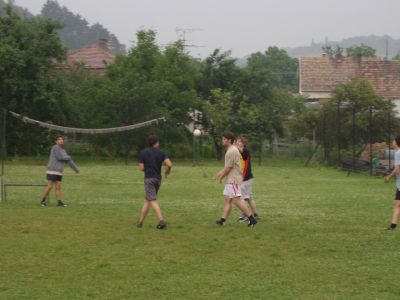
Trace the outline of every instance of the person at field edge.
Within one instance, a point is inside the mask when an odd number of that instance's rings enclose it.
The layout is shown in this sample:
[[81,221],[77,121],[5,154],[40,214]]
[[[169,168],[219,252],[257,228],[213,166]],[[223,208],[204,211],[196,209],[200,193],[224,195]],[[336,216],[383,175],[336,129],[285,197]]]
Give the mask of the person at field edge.
[[393,145],[397,150],[395,154],[394,168],[390,175],[386,177],[386,182],[390,182],[392,178],[396,176],[396,191],[393,209],[392,219],[391,223],[387,229],[388,230],[395,230],[397,226],[400,215],[400,135],[395,137],[393,141]]
[[257,221],[249,211],[244,203],[241,199],[241,192],[240,185],[242,181],[242,172],[240,164],[240,157],[241,155],[237,147],[234,145],[235,139],[231,132],[225,132],[222,136],[222,143],[227,149],[225,156],[225,164],[224,169],[217,173],[217,179],[221,182],[226,177],[225,184],[223,193],[224,197],[224,207],[222,217],[215,223],[219,225],[224,225],[231,211],[233,203],[248,217],[248,226],[252,226],[256,225]]
[[162,164],[166,164],[165,177],[168,177],[171,171],[172,163],[165,152],[159,148],[159,138],[155,135],[150,135],[147,141],[148,147],[141,151],[139,157],[139,170],[144,172],[144,179],[145,197],[143,206],[140,214],[140,218],[137,227],[141,228],[151,206],[154,211],[159,221],[158,225],[155,227],[158,229],[165,229],[167,225],[164,219],[159,205],[157,201],[157,195],[160,188],[162,179],[161,172]]
[[[246,138],[239,136],[236,140],[236,145],[240,152],[241,156],[241,164],[243,180],[241,184],[241,199],[247,202],[253,215],[255,219],[259,218],[257,211],[256,204],[253,198],[252,190],[253,188],[253,177],[251,165],[251,156],[250,152],[247,147],[248,142]],[[243,214],[237,221],[243,222],[248,220],[246,215]]]
[[71,168],[79,175],[80,171],[75,163],[67,153],[64,149],[64,137],[61,135],[57,135],[55,139],[55,145],[51,149],[47,168],[46,175],[48,182],[48,186],[45,188],[43,197],[40,204],[42,208],[47,206],[46,200],[54,185],[55,187],[55,191],[57,203],[57,206],[64,207],[68,206],[62,201],[61,185],[63,174],[65,164],[68,163]]

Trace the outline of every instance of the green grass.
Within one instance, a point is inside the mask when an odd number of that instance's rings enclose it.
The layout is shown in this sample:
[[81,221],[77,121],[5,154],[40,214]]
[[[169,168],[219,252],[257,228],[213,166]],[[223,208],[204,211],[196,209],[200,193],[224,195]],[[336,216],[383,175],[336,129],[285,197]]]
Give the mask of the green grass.
[[[70,205],[66,208],[56,208],[52,194],[50,206],[44,209],[39,207],[42,188],[8,188],[8,203],[0,203],[0,299],[395,299],[399,297],[398,270],[400,232],[383,232],[390,219],[394,189],[394,184],[384,184],[383,180],[362,175],[346,176],[345,172],[324,168],[305,168],[294,162],[266,161],[266,166],[253,168],[256,178],[254,190],[261,218],[260,223],[253,229],[235,222],[240,213],[235,208],[225,227],[216,227],[215,222],[223,209],[222,186],[214,181],[214,175],[221,167],[220,163],[209,162],[202,168],[176,162],[171,178],[164,180],[159,196],[161,206],[169,226],[165,231],[155,230],[156,218],[150,214],[142,230],[135,227],[143,197],[143,176],[134,165],[127,166],[116,163],[80,163],[82,176],[74,176],[71,170],[67,170],[63,185],[64,200]],[[23,161],[8,163],[6,167],[6,182],[44,183],[45,163]]]

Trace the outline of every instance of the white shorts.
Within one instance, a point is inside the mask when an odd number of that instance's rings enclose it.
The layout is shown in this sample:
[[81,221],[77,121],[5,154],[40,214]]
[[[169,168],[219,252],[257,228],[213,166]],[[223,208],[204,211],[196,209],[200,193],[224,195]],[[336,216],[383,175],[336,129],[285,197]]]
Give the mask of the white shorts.
[[241,196],[241,193],[240,184],[225,184],[224,191],[223,190],[223,195],[228,197],[231,199],[236,198]]
[[242,182],[240,186],[241,186],[241,199],[252,199],[253,179],[253,178],[250,179]]

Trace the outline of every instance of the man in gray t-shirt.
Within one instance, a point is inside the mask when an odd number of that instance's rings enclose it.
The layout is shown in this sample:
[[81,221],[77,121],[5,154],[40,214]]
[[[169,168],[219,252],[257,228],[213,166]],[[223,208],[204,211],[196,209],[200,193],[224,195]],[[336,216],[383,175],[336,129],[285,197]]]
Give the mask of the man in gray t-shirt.
[[73,170],[78,174],[80,173],[78,167],[71,158],[66,152],[63,147],[64,143],[64,139],[62,135],[57,135],[55,141],[56,144],[51,148],[46,174],[46,177],[48,181],[48,185],[45,190],[43,198],[40,204],[44,208],[46,205],[46,200],[53,186],[55,186],[55,190],[57,202],[57,206],[65,207],[67,205],[62,201],[61,194],[61,185],[64,168],[64,164],[68,163]]
[[386,177],[386,182],[390,182],[392,178],[396,176],[396,191],[395,198],[391,223],[387,229],[388,230],[392,230],[396,229],[397,225],[400,215],[400,136],[396,136],[396,137],[393,142],[393,146],[397,149],[395,156],[394,168],[390,175]]

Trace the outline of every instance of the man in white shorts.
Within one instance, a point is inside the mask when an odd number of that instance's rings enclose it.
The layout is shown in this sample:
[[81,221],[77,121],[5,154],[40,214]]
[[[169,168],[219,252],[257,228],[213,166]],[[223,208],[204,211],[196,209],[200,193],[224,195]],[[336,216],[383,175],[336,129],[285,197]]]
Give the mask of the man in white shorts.
[[215,222],[219,225],[224,225],[230,213],[232,208],[232,204],[235,204],[248,218],[248,226],[252,226],[256,225],[257,221],[249,212],[245,204],[241,199],[241,192],[240,185],[242,181],[242,171],[240,163],[240,157],[241,155],[238,149],[234,144],[234,135],[230,132],[225,132],[222,137],[222,143],[227,149],[225,156],[225,165],[224,169],[219,172],[216,177],[221,182],[223,178],[226,178],[224,190],[223,194],[224,196],[224,208],[222,216],[220,220]]

